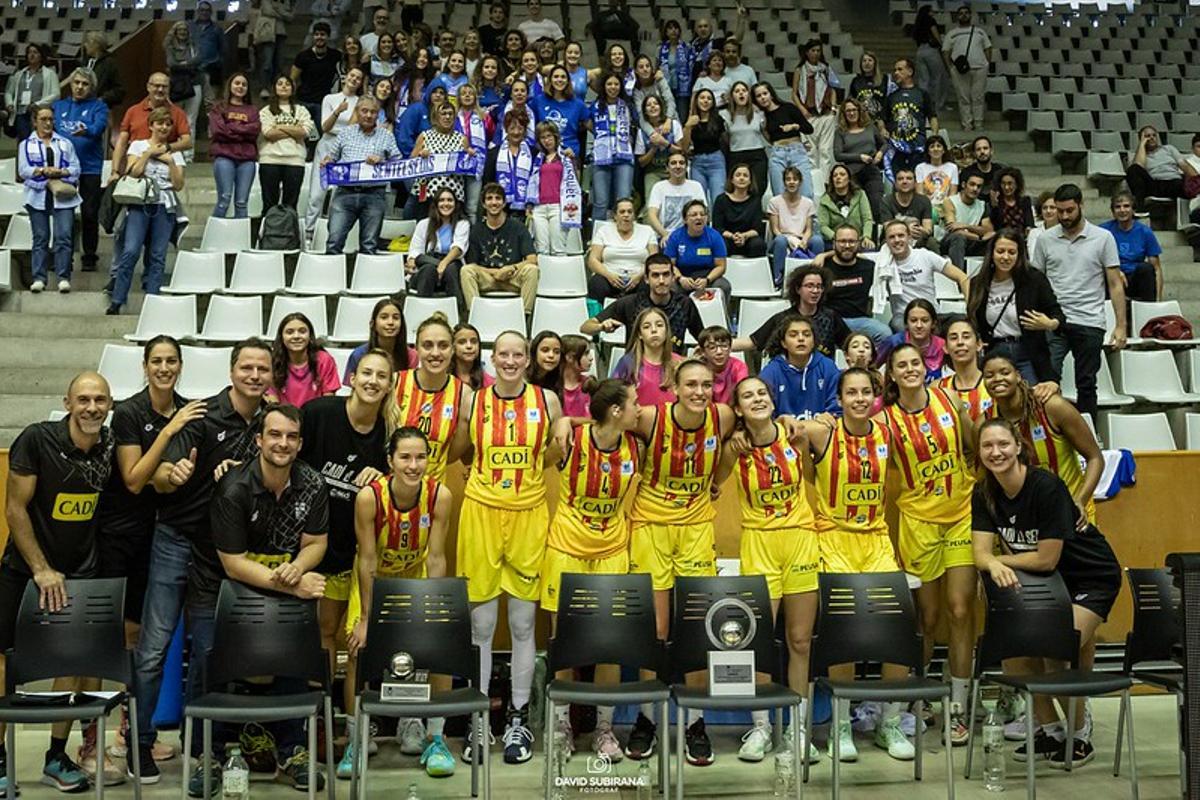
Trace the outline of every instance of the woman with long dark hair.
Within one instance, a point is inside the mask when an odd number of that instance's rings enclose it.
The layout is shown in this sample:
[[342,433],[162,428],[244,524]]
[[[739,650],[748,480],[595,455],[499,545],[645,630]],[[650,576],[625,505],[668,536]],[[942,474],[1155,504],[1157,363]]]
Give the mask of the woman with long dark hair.
[[262,128],[258,109],[250,102],[248,77],[243,73],[235,72],[226,81],[221,100],[209,111],[210,156],[213,160],[213,170],[217,191],[217,201],[211,216],[224,218],[232,202],[235,218],[247,218],[249,196],[255,176],[258,153],[257,141]]
[[395,85],[397,100],[397,115],[401,114],[410,105],[421,101],[426,95],[426,89],[436,76],[436,72],[431,54],[427,48],[420,48],[414,52],[408,62],[395,73]]
[[294,101],[294,85],[289,76],[279,76],[275,82],[271,99],[259,112],[261,126],[258,144],[258,176],[261,188],[264,209],[270,209],[280,202],[293,208],[297,206],[304,175],[307,139],[317,131],[308,109],[303,104]]
[[801,137],[812,133],[812,125],[795,104],[781,101],[770,84],[761,81],[751,88],[753,102],[764,113],[766,138],[771,147],[769,159],[769,173],[772,194],[778,195],[784,191],[783,173],[787,167],[794,166],[801,171],[803,178],[800,191],[809,199],[813,199],[812,165],[809,154]]
[[684,126],[684,141],[681,145],[686,152],[691,147],[691,177],[699,182],[705,191],[706,201],[709,207],[725,188],[726,168],[723,150],[727,140],[726,124],[719,112],[713,91],[707,88],[698,88],[693,97],[694,112]]
[[820,199],[817,209],[817,216],[821,235],[828,246],[834,241],[836,229],[843,225],[849,225],[859,232],[863,249],[874,250],[874,218],[869,198],[865,192],[860,188],[846,165],[838,163],[830,171],[826,192]]
[[1006,228],[999,231],[988,244],[982,267],[970,282],[967,313],[984,343],[986,354],[1005,353],[1014,361],[1023,377],[1031,384],[1060,380],[1060,373],[1053,366],[1046,334],[1065,324],[1065,317],[1045,273],[1030,268],[1025,248],[1025,235],[1018,231]]
[[721,113],[727,125],[729,139],[726,163],[728,175],[739,164],[746,164],[750,167],[757,196],[761,198],[767,187],[769,180],[767,151],[768,143],[763,133],[765,118],[762,112],[752,101],[750,87],[743,81],[737,81],[730,87],[728,107]]
[[267,396],[285,404],[301,407],[310,400],[322,396],[336,393],[342,387],[334,359],[317,340],[313,325],[307,316],[299,311],[285,315],[280,322],[272,346],[273,387],[267,391]]
[[860,57],[858,72],[852,80],[847,97],[857,100],[865,109],[872,119],[879,119],[883,108],[883,100],[895,87],[894,81],[880,70],[877,56],[869,51],[864,51]]
[[389,355],[393,371],[408,369],[415,365],[417,360],[416,350],[407,343],[407,330],[402,311],[402,301],[392,297],[386,297],[379,300],[373,308],[370,319],[368,341],[354,349],[349,356],[343,380],[344,385],[350,386],[350,378],[356,372],[358,363],[364,355],[373,350],[383,351]]
[[634,147],[637,130],[637,115],[629,98],[625,93],[619,76],[612,73],[602,77],[600,94],[590,108],[590,126],[593,136],[592,152],[593,156],[592,186],[593,220],[594,227],[607,220],[618,199],[632,195],[634,175]]
[[855,99],[848,99],[842,103],[838,116],[838,125],[834,137],[833,152],[835,161],[845,166],[861,188],[866,192],[874,219],[881,219],[881,204],[884,192],[883,176],[880,168],[887,146],[886,141],[874,124],[865,106]]
[[989,202],[989,213],[994,229],[1011,228],[1020,231],[1024,236],[1035,224],[1032,200],[1025,192],[1025,183],[1022,172],[1017,167],[1004,167],[998,171],[994,181],[995,193],[995,202]]
[[453,190],[448,187],[444,187],[435,193],[430,203],[428,217],[417,222],[407,255],[406,271],[415,294],[421,297],[448,296],[461,300],[459,273],[468,244],[470,224]]
[[670,19],[663,24],[662,37],[658,52],[658,64],[675,98],[675,105],[681,115],[690,107],[690,101],[696,55],[690,44],[682,40],[682,28],[678,20]]

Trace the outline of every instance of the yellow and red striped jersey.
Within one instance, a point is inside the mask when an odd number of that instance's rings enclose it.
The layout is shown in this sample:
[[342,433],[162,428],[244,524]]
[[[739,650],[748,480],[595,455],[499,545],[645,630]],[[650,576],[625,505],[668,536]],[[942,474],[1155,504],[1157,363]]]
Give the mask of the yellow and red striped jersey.
[[447,451],[457,429],[459,412],[462,401],[463,382],[455,376],[449,374],[441,390],[427,391],[421,388],[417,379],[417,369],[399,371],[395,389],[387,408],[386,419],[389,436],[398,427],[413,426],[424,432],[429,441],[428,475],[440,480],[444,479],[447,463]]
[[377,574],[381,576],[405,575],[418,566],[423,577],[434,511],[440,485],[436,479],[427,476],[423,481],[416,502],[409,509],[396,509],[393,503],[389,476],[383,476],[369,483],[375,497],[375,518]]
[[612,451],[601,450],[592,439],[592,422],[575,427],[571,447],[560,475],[560,498],[547,540],[547,546],[576,557],[591,559],[608,557],[628,547],[628,525],[623,509],[623,503],[640,467],[636,436],[629,432],[622,433],[619,445]]
[[674,422],[674,403],[661,403],[657,406],[653,431],[642,468],[642,479],[631,510],[631,520],[665,524],[691,524],[711,521],[716,515],[709,494],[720,452],[721,442],[720,418],[715,404],[709,403],[702,425],[694,429],[686,429]]
[[770,445],[754,446],[748,452],[738,456],[736,477],[741,503],[743,528],[766,530],[791,529],[812,529],[814,522],[814,514],[808,503],[804,481],[802,456],[789,443],[784,425],[775,421],[775,439]]
[[902,489],[897,502],[901,512],[921,521],[936,523],[954,522],[969,513],[973,480],[964,461],[962,434],[957,404],[943,389],[929,386],[926,390],[927,401],[924,408],[911,414],[895,403],[884,410],[893,437],[894,451],[902,478]]
[[844,420],[839,419],[824,453],[814,461],[817,500],[815,528],[820,531],[833,529],[856,533],[887,533],[887,524],[884,513],[884,488],[891,445],[891,434],[888,428],[872,421],[867,435],[857,436],[846,431]]
[[546,491],[543,460],[550,423],[544,388],[527,383],[519,394],[511,398],[498,396],[495,385],[486,387],[475,394],[471,419],[471,440],[474,447],[474,458],[465,489],[466,496],[486,505],[515,510],[530,509],[545,501]]
[[971,420],[977,422],[984,418],[985,414],[992,406],[993,402],[984,385],[981,375],[975,386],[967,389],[959,389],[955,383],[957,375],[951,374],[941,379],[936,385],[952,397],[956,396],[960,402],[960,407]]

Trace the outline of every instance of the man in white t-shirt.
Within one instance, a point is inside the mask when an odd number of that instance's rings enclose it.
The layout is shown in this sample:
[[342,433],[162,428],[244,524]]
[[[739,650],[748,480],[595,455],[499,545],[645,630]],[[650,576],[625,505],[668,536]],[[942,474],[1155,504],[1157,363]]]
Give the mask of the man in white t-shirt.
[[372,17],[373,30],[360,36],[360,45],[365,58],[369,59],[375,55],[380,36],[389,31],[390,15],[387,7],[378,7]]
[[528,42],[532,43],[540,39],[548,39],[558,44],[566,38],[558,23],[543,16],[541,0],[527,0],[528,19],[519,24],[518,28],[525,36]]
[[970,6],[964,3],[957,9],[955,17],[957,25],[946,33],[943,43],[942,51],[957,94],[961,121],[964,130],[969,131],[983,127],[985,107],[985,85],[992,54],[992,42],[984,30],[973,24],[973,16]]
[[898,332],[904,329],[904,311],[908,304],[914,299],[924,299],[938,307],[937,290],[934,274],[939,272],[959,285],[965,299],[968,291],[968,276],[950,261],[928,250],[912,247],[907,222],[894,220],[885,225],[884,237],[894,265],[894,274],[890,285],[891,329]]
[[682,153],[673,153],[668,157],[667,170],[667,180],[659,181],[651,190],[646,209],[646,221],[658,236],[662,247],[673,231],[683,225],[683,209],[688,202],[695,200],[706,201],[704,190],[698,181],[687,178],[687,159]]
[[725,76],[729,78],[731,86],[739,81],[746,83],[747,87],[752,88],[758,80],[755,70],[741,60],[742,48],[738,40],[731,38],[727,38],[722,47],[722,52],[725,62]]

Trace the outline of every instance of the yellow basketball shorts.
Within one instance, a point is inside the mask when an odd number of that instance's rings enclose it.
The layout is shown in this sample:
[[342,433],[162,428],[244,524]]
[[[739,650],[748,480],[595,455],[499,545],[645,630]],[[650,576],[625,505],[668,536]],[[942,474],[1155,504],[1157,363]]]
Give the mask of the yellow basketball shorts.
[[713,521],[676,525],[639,521],[634,521],[631,530],[630,573],[649,573],[652,577],[653,589],[659,591],[671,590],[677,576],[715,576],[715,534]]
[[816,534],[810,529],[797,528],[772,530],[744,529],[741,537],[740,554],[740,570],[742,575],[762,575],[766,577],[771,599],[779,599],[784,595],[816,591],[818,584],[819,551]]
[[970,513],[954,523],[932,523],[914,519],[902,513],[899,518],[899,552],[905,571],[918,577],[925,583],[939,579],[949,568],[974,565],[971,522]]
[[628,550],[622,550],[612,555],[599,558],[582,558],[548,547],[545,551],[541,568],[541,595],[540,602],[543,609],[552,612],[557,612],[562,575],[566,573],[576,573],[602,575],[623,575],[629,572],[630,560]]
[[896,559],[892,542],[886,531],[879,533],[863,533],[840,530],[835,528],[817,533],[821,571],[829,573],[851,573],[892,572],[900,569]]
[[473,603],[487,602],[502,592],[519,599],[537,601],[540,587],[539,574],[546,545],[549,522],[548,507],[544,504],[528,509],[515,510],[490,507],[468,497],[463,500],[459,522],[457,546],[457,574],[468,579],[468,599]]
[[347,602],[351,597],[354,569],[343,572],[325,575],[326,581],[324,595],[324,599],[339,602]]

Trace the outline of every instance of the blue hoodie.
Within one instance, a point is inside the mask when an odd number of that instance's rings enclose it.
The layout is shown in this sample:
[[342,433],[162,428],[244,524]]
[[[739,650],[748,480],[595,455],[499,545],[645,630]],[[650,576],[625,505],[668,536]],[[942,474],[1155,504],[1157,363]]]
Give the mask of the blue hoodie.
[[804,420],[824,412],[841,415],[841,408],[838,400],[837,389],[840,372],[833,360],[817,352],[813,352],[807,365],[803,368],[797,368],[789,363],[785,354],[776,355],[758,374],[774,397],[776,415],[789,414]]
[[409,105],[396,122],[394,136],[402,158],[410,158],[413,151],[417,137],[423,132],[430,129],[429,110],[428,105],[424,102],[418,102]]

